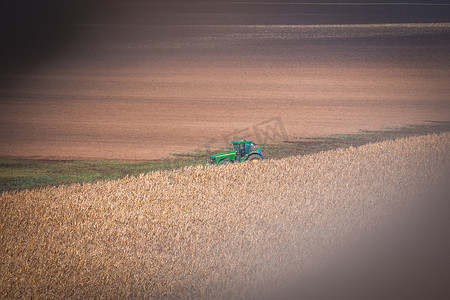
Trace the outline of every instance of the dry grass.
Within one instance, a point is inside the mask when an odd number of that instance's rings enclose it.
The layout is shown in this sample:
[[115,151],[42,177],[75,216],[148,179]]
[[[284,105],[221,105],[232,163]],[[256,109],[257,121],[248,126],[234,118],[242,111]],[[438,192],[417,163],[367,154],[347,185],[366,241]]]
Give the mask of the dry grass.
[[234,297],[247,296],[264,285],[271,287],[293,271],[302,273],[313,267],[330,253],[348,241],[350,236],[410,207],[414,199],[421,199],[435,183],[448,180],[450,133],[365,145],[361,147],[324,152],[308,156],[216,167],[192,167],[176,171],[161,171],[119,180],[3,193],[0,199],[0,298],[84,298],[88,297],[121,298],[187,298]]

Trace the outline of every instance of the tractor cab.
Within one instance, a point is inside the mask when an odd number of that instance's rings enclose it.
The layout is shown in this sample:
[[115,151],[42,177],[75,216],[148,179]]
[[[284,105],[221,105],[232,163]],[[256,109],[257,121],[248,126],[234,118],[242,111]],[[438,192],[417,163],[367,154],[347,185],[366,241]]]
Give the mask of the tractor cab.
[[232,147],[230,152],[223,153],[211,156],[209,162],[211,164],[217,164],[215,165],[221,164],[239,162],[247,161],[251,161],[255,162],[263,159],[262,152],[260,148],[257,149],[255,144],[251,141],[242,140],[240,141],[232,141]]
[[239,141],[236,142],[232,142],[233,147],[231,151],[232,151],[236,152],[238,157],[242,158],[246,156],[246,154],[250,153],[252,148],[253,151],[255,149],[255,145],[254,143],[245,141],[245,143],[239,143]]

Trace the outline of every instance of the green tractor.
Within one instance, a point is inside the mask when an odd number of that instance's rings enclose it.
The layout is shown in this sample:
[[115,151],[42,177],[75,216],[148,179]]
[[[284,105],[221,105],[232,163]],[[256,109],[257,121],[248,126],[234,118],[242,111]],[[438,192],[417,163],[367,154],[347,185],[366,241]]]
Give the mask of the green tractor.
[[251,141],[241,140],[243,141],[235,141],[231,143],[233,147],[230,152],[227,152],[210,156],[209,163],[213,165],[225,164],[237,162],[249,161],[256,162],[262,160],[263,156],[262,152],[260,148],[256,149],[255,144]]

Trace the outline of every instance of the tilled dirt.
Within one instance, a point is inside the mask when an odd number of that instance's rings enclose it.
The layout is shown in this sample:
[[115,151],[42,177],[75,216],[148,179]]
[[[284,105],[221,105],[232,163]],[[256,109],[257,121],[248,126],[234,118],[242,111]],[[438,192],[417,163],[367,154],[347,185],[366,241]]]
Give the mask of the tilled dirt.
[[450,121],[449,55],[450,25],[446,23],[333,25],[143,25],[131,24],[85,24],[77,25],[82,34],[55,54],[25,69],[1,72],[2,82],[0,93],[0,157],[54,159],[118,159],[141,160],[161,159],[172,153],[188,152],[212,146],[225,147],[233,139],[252,139],[257,143],[274,143],[294,138],[390,128],[433,121]]
[[[379,67],[287,66],[278,68],[273,65],[265,67],[252,65],[241,67],[193,67],[151,70],[125,69],[115,74],[86,77],[67,74],[26,77],[27,84],[16,88],[7,95],[3,94],[1,104],[0,153],[1,157],[53,159],[119,159],[144,160],[164,158],[171,153],[189,152],[199,148],[214,146],[224,147],[233,139],[254,139],[256,143],[274,143],[296,137],[307,137],[341,133],[354,133],[360,130],[377,130],[413,124],[424,124],[427,120],[448,121],[450,114],[448,71]],[[256,137],[255,128],[261,132]]]

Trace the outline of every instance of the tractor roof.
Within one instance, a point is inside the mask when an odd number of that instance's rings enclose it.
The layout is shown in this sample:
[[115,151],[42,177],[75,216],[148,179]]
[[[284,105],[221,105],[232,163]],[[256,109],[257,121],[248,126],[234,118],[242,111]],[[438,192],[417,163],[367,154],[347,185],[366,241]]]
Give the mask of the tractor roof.
[[242,140],[240,141],[233,141],[232,144],[241,144],[254,143],[251,141]]

